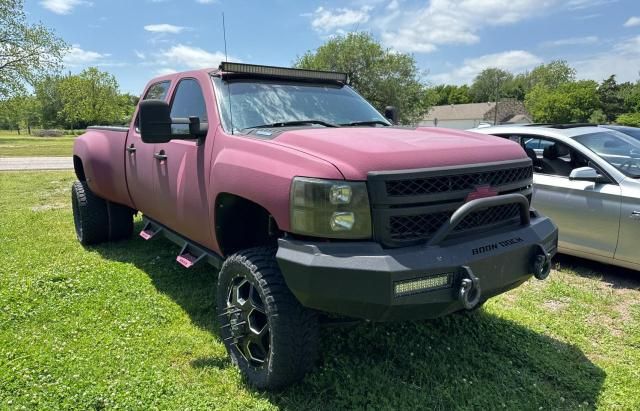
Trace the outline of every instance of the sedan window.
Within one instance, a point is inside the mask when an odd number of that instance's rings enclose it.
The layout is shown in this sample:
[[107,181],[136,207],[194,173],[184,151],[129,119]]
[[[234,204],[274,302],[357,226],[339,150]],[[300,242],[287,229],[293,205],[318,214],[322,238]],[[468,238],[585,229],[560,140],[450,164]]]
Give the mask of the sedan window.
[[575,140],[583,145],[623,173],[628,176],[635,178],[640,178],[640,141],[616,131],[608,131],[582,135],[574,137]]

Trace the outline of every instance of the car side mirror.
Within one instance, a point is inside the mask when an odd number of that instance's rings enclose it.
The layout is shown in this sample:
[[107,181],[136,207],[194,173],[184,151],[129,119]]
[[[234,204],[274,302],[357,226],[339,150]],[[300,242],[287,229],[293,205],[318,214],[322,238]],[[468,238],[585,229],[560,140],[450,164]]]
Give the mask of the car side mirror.
[[171,127],[172,123],[170,115],[170,107],[168,103],[162,100],[148,99],[150,100],[144,100],[139,103],[139,127],[142,140],[145,143],[165,143],[171,141]]
[[[166,143],[173,139],[184,139],[197,138],[200,145],[208,133],[208,123],[200,121],[199,117],[179,118],[170,118],[170,107],[168,103],[162,100],[153,100],[151,99],[140,102],[139,109],[139,125],[141,137],[144,143]],[[183,133],[179,128],[173,129],[172,125],[187,125]]]
[[398,118],[399,116],[397,108],[394,106],[387,106],[386,108],[385,106],[384,117],[387,119],[393,124],[398,124]]
[[606,179],[601,175],[592,167],[581,167],[572,170],[569,176],[569,180],[580,181],[587,181],[596,183],[600,183],[605,182]]

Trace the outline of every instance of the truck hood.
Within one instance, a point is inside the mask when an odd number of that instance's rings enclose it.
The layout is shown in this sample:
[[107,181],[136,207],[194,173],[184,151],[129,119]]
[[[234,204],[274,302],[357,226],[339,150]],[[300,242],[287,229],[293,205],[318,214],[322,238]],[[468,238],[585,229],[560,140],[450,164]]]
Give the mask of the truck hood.
[[380,171],[414,169],[484,163],[527,158],[526,154],[520,145],[507,139],[470,132],[430,127],[413,129],[370,127],[353,127],[351,128],[331,128],[297,129],[284,132],[271,141],[278,144],[298,150],[323,159],[335,165],[347,180],[365,180],[369,171]]

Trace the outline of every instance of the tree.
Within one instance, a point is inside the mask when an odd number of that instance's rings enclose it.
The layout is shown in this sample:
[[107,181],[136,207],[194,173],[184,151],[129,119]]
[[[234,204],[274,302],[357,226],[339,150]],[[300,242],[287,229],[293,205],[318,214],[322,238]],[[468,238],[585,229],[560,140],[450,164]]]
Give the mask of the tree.
[[538,85],[539,85],[551,88],[556,88],[562,84],[575,81],[575,77],[576,73],[575,69],[568,65],[566,61],[562,60],[554,60],[547,64],[542,64],[534,68],[527,76],[527,90],[529,90]]
[[607,122],[611,122],[625,111],[624,102],[624,98],[621,94],[621,88],[617,83],[615,79],[615,75],[611,75],[608,79],[602,81],[602,82],[598,87],[598,93],[601,104],[602,112],[604,113]]
[[579,122],[585,122],[590,118],[594,111],[600,107],[597,90],[597,82],[589,80],[570,82],[561,84],[554,88],[549,87],[541,84],[536,85],[526,96],[525,103],[535,122],[564,123],[576,121]]
[[27,23],[22,0],[0,0],[0,100],[25,92],[25,83],[32,84],[37,80],[48,73],[54,72],[60,68],[63,55],[67,49],[67,45],[52,31],[40,24],[31,25]]
[[61,103],[61,108],[58,112],[58,120],[71,128],[78,127],[85,127],[92,124],[113,124],[120,123],[126,116],[126,102],[119,93],[118,84],[114,76],[106,72],[101,71],[94,67],[90,67],[77,75],[70,75],[62,78],[57,89]]
[[27,133],[31,135],[31,128],[40,123],[40,108],[37,100],[35,96],[25,95],[19,95],[0,102],[0,127],[7,129],[13,129],[17,130],[19,135],[21,129],[27,129]]
[[621,115],[616,118],[616,124],[636,127],[640,127],[640,112],[637,112],[633,113],[626,113]]
[[473,100],[473,102],[484,102],[495,101],[501,97],[508,97],[501,92],[505,85],[513,81],[513,74],[498,68],[488,68],[481,71],[474,79],[469,91],[469,93]]
[[350,33],[344,36],[333,37],[314,51],[309,51],[295,61],[294,66],[299,68],[325,70],[344,72],[348,74],[350,84],[377,109],[382,112],[387,105],[394,105],[399,109],[401,123],[417,123],[426,110],[424,94],[425,88],[419,77],[418,69],[414,57],[408,54],[397,53],[383,47],[368,33]]

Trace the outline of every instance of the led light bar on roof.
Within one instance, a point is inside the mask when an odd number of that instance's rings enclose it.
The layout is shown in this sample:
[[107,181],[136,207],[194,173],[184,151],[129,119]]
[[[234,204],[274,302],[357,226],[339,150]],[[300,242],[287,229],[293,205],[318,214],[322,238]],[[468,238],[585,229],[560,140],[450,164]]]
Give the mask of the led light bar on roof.
[[309,70],[267,66],[228,62],[222,62],[219,67],[221,71],[225,72],[247,74],[266,76],[308,79],[337,81],[346,83],[348,74],[336,72]]

